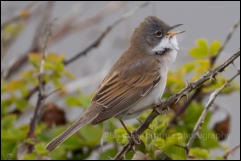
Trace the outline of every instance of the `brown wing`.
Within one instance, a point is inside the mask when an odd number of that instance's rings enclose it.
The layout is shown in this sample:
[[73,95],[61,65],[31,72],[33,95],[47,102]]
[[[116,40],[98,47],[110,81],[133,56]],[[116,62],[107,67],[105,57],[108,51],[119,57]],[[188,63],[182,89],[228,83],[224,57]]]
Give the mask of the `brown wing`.
[[139,72],[132,72],[137,69],[129,69],[127,73],[123,74],[119,72],[115,72],[104,80],[98,90],[95,96],[92,101],[92,102],[97,108],[101,108],[99,114],[96,119],[92,120],[92,124],[96,124],[115,116],[123,111],[125,111],[128,107],[132,105],[148,94],[159,82],[161,78],[159,72],[152,70],[154,72],[148,72],[142,71],[143,75]]

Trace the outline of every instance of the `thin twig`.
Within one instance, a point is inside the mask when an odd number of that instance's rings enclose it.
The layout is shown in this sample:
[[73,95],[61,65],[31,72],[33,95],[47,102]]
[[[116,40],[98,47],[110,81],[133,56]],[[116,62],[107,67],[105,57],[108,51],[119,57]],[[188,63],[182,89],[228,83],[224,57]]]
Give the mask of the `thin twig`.
[[44,26],[49,23],[49,20],[51,17],[52,10],[54,6],[54,2],[50,2],[46,3],[46,6],[43,12],[44,14],[37,27],[32,43],[30,48],[23,54],[18,58],[17,58],[15,62],[14,61],[6,71],[4,75],[4,78],[8,79],[12,75],[15,73],[17,73],[28,60],[28,54],[32,52],[34,52],[38,53],[43,47],[41,47],[40,39],[41,37]]
[[98,47],[102,41],[111,30],[120,23],[124,20],[131,16],[132,15],[138,10],[144,7],[148,4],[149,4],[149,2],[145,2],[135,8],[126,13],[120,17],[120,18],[113,22],[113,24],[112,24],[106,28],[102,34],[90,45],[82,51],[78,53],[71,58],[67,60],[66,59],[63,63],[66,65],[67,65],[78,59],[80,57],[85,55],[93,49]]
[[[222,64],[215,68],[211,70],[205,74],[197,80],[193,82],[188,84],[188,86],[187,86],[164,101],[159,104],[156,105],[156,109],[154,109],[150,115],[146,118],[142,125],[140,125],[136,131],[137,136],[138,135],[141,135],[149,126],[152,121],[161,113],[157,111],[161,111],[164,108],[170,106],[174,103],[181,97],[183,96],[188,92],[190,92],[204,83],[209,80],[216,76],[218,73],[223,72],[225,68],[231,64],[239,57],[240,57],[240,50],[237,51],[237,52],[228,59]],[[117,155],[119,156],[114,158],[117,160],[123,158],[123,155],[131,149],[132,148],[125,148],[129,146],[133,147],[130,140],[118,154]]]
[[195,126],[192,133],[190,138],[187,144],[186,145],[185,150],[186,148],[187,154],[188,154],[193,142],[196,137],[199,130],[200,130],[201,126],[203,123],[207,113],[209,109],[212,105],[216,98],[221,92],[223,89],[229,85],[231,81],[233,81],[239,74],[240,76],[240,71],[238,71],[234,76],[225,83],[222,87],[217,89],[211,94],[207,103],[204,109]]
[[82,11],[83,13],[83,9],[80,9],[76,10],[69,15],[67,15],[65,19],[61,22],[60,21],[60,26],[55,29],[55,31],[51,37],[51,38],[48,43],[49,44],[51,45],[59,41],[64,38],[65,38],[65,35],[69,35],[74,32],[78,32],[79,31],[87,28],[91,26],[96,25],[101,22],[101,20],[115,11],[125,4],[124,2],[109,2],[103,9],[94,16],[77,23],[76,22],[79,16],[78,15],[79,11]]
[[126,153],[132,149],[130,148],[134,145],[132,145],[128,142],[122,149],[120,152],[118,152],[114,158],[114,160],[119,160],[123,159]]
[[[34,139],[35,137],[34,130],[35,132],[35,127],[38,116],[39,111],[42,104],[42,100],[44,99],[44,85],[43,81],[44,67],[46,57],[47,53],[46,54],[47,43],[51,33],[51,25],[53,24],[49,24],[46,29],[46,37],[43,43],[42,56],[40,70],[38,78],[39,85],[38,92],[38,98],[34,112],[33,116],[30,122],[30,129],[28,135],[29,138]],[[30,151],[32,151],[31,149]]]
[[240,20],[238,20],[233,26],[231,30],[226,37],[223,44],[222,45],[219,50],[217,54],[212,57],[211,56],[211,60],[210,63],[212,67],[215,63],[216,61],[216,60],[220,54],[225,48],[228,43],[231,39],[233,34],[240,24]]
[[[77,14],[72,15],[72,17],[68,16],[60,25],[60,26],[56,28],[50,39],[48,41],[48,46],[52,45],[56,43],[65,38],[67,34],[68,35],[73,32],[79,31],[88,27],[91,25],[98,23],[107,15],[122,6],[123,2],[109,2],[103,10],[94,16],[88,19],[76,24]],[[47,2],[51,4],[47,4],[48,7],[43,11],[44,15],[38,28],[36,31],[33,41],[33,42],[29,50],[13,62],[7,70],[4,70],[7,72],[2,72],[5,78],[10,78],[10,76],[16,73],[25,65],[28,60],[28,54],[32,52],[34,52],[38,53],[41,49],[41,43],[39,43],[39,37],[41,37],[41,33],[38,31],[42,31],[43,26],[49,22],[47,21],[51,16],[50,14],[53,7],[53,2]],[[113,3],[120,3],[119,5],[117,4],[116,5]]]
[[[173,118],[171,120],[168,126],[169,126],[175,123],[177,118],[182,114],[193,100],[199,97],[202,93],[202,88],[204,87],[200,86],[202,87],[199,87],[185,103],[183,103],[175,114]],[[222,45],[219,50],[217,54],[212,57],[210,57],[210,64],[211,68],[212,68],[221,52],[222,52],[230,40],[235,31],[240,24],[240,20],[234,24],[231,30],[226,37],[223,44]]]
[[228,156],[233,153],[237,151],[240,147],[240,143],[239,145],[237,145],[233,148],[224,154],[223,157],[224,159],[228,159]]
[[[31,9],[39,2],[35,1],[32,1],[34,2],[31,2],[24,7],[24,9],[23,9],[15,15],[10,18],[1,24],[1,30],[2,30],[8,25],[17,21],[21,19],[24,19],[29,18],[31,11]],[[23,12],[27,12],[25,11],[30,12],[25,14],[27,15],[23,15]]]

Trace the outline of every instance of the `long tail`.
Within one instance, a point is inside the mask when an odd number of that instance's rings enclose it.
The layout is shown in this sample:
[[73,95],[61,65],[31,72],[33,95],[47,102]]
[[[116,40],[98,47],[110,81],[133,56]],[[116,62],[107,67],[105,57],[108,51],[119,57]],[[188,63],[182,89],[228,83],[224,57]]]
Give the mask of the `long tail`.
[[50,142],[47,144],[46,149],[50,151],[51,151],[57,147],[60,144],[71,136],[75,133],[82,127],[90,123],[97,115],[96,111],[90,110],[86,110],[80,118],[76,121],[67,129],[61,134],[55,138]]

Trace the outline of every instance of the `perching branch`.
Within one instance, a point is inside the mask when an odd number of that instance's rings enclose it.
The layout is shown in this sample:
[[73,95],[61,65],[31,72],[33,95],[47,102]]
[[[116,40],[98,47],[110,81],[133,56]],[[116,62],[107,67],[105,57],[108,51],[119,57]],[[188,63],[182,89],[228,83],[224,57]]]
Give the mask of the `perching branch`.
[[80,57],[85,55],[93,49],[98,47],[102,41],[111,30],[120,23],[124,20],[131,16],[132,15],[138,10],[144,7],[149,4],[149,2],[145,2],[135,8],[131,10],[123,15],[112,24],[106,28],[102,34],[90,45],[82,51],[76,54],[76,55],[69,59],[64,61],[64,64],[67,65],[78,59]]
[[186,146],[185,147],[185,148],[187,152],[187,154],[188,154],[193,142],[197,135],[197,134],[201,127],[203,123],[207,113],[210,108],[218,95],[220,94],[223,89],[229,85],[231,81],[233,81],[239,74],[240,76],[240,70],[238,70],[238,72],[230,79],[220,88],[216,89],[213,93],[212,92],[207,103],[204,109],[195,126],[192,133],[190,138]]
[[[144,122],[140,125],[136,131],[137,136],[138,135],[141,135],[149,126],[152,121],[159,115],[163,112],[160,111],[166,107],[168,107],[175,103],[176,101],[184,96],[188,93],[197,88],[204,83],[209,80],[214,78],[217,74],[224,71],[224,69],[234,62],[239,56],[240,58],[240,50],[237,51],[237,52],[228,59],[222,64],[215,68],[211,70],[205,74],[197,80],[193,82],[188,84],[187,86],[164,101],[159,104],[157,104],[155,109],[153,109],[152,113],[148,116]],[[116,160],[121,159],[123,158],[127,151],[128,152],[130,150],[133,145],[133,142],[130,140],[115,157]]]
[[[194,92],[190,98],[184,103],[183,103],[175,114],[173,118],[171,120],[169,124],[169,126],[175,123],[177,118],[184,112],[193,100],[199,97],[202,93],[202,91],[201,93],[203,87],[202,86],[200,87],[195,91]],[[236,22],[233,26],[231,30],[226,37],[223,44],[222,45],[219,50],[217,54],[212,57],[210,57],[210,64],[211,68],[213,67],[218,57],[224,49],[230,40],[235,31],[240,24],[240,20],[237,21],[239,22]]]

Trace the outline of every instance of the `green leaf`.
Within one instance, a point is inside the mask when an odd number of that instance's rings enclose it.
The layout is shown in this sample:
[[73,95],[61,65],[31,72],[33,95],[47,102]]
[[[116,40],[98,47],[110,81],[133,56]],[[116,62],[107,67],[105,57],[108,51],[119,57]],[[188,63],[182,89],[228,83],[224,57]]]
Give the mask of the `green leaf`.
[[132,151],[128,151],[125,156],[126,160],[131,160],[133,158],[134,154],[134,152]]
[[11,39],[16,36],[22,31],[24,27],[23,24],[17,23],[12,23],[8,25],[4,28],[3,37],[6,39]]
[[9,142],[9,141],[12,142],[17,142],[22,140],[26,138],[28,130],[28,126],[21,126],[23,127],[13,128],[9,128],[6,130],[1,130],[1,139],[2,139]]
[[5,114],[6,110],[6,108],[13,104],[14,100],[15,99],[12,99],[11,97],[7,99],[1,101],[1,115]]
[[204,39],[199,39],[201,40],[197,40],[196,43],[196,47],[191,49],[190,50],[189,52],[192,57],[197,58],[206,58],[208,55],[208,48],[207,41]]
[[46,143],[38,143],[40,144],[36,144],[35,147],[36,152],[40,155],[44,155],[48,154],[48,152],[50,151],[46,150],[45,145],[46,147]]
[[165,140],[162,138],[159,137],[157,138],[156,139],[152,141],[152,144],[159,149],[164,150],[166,145]]
[[218,156],[213,159],[215,160],[225,160],[223,157],[219,156]]
[[28,154],[26,154],[23,159],[24,160],[37,160],[37,158],[36,154],[32,153]]
[[2,78],[1,80],[1,93],[6,92],[7,88],[7,84]]
[[13,92],[22,88],[25,88],[26,82],[27,81],[21,80],[13,80],[8,83],[7,91],[9,92]]
[[79,131],[81,135],[84,139],[85,145],[87,145],[93,147],[97,144],[98,144],[101,139],[102,135],[102,129],[100,127],[96,126],[88,125],[89,126],[84,126],[84,127],[79,130],[81,131]]
[[239,84],[238,84],[235,82],[231,82],[230,84],[221,91],[221,93],[225,94],[229,94],[236,91],[240,91],[240,87]]
[[[117,129],[114,131],[114,135],[117,143],[124,144],[126,144],[128,141],[129,137],[127,133],[124,128],[119,128],[121,129]],[[128,130],[132,131],[133,129],[133,127],[129,126],[127,126]]]
[[60,73],[64,71],[64,67],[63,63],[56,63],[54,65],[55,67],[55,71]]
[[76,79],[76,77],[72,74],[70,73],[66,70],[65,69],[62,73],[63,75],[71,79]]
[[21,99],[16,99],[16,108],[20,110],[26,109],[24,108],[27,107],[28,103],[29,102],[24,99],[19,98]]
[[189,153],[195,157],[203,159],[208,159],[210,155],[209,152],[205,149],[195,148],[191,148]]
[[60,82],[60,80],[56,78],[52,78],[52,80],[53,84],[56,89],[59,88],[60,88],[64,85]]
[[207,59],[203,60],[195,60],[195,63],[199,64],[199,67],[196,67],[194,70],[194,72],[199,74],[203,74],[209,70],[210,68],[210,61]]
[[100,154],[99,159],[100,160],[109,160],[114,157],[117,152],[118,152],[116,148],[110,148],[112,149],[107,149],[107,150]]
[[185,149],[181,147],[175,146],[177,145],[173,145],[169,147],[164,151],[166,155],[172,159],[173,160],[186,160],[187,158]]
[[192,131],[200,115],[204,108],[202,104],[200,103],[192,102],[188,107],[186,111],[185,116],[184,115],[183,119],[184,124],[188,130]]
[[76,150],[81,148],[85,145],[83,140],[76,134],[74,135],[73,135],[64,142],[63,143],[61,146],[65,149],[68,150],[72,150],[70,151]]
[[44,67],[46,69],[54,70],[55,69],[54,65],[48,62],[45,62]]
[[34,73],[37,73],[39,71],[35,69],[32,69],[21,73],[20,72],[20,77],[24,79],[32,79],[33,76],[34,78]]
[[47,58],[46,56],[46,61],[49,62],[53,63],[54,64],[58,63],[62,63],[65,58],[65,56],[61,54],[52,53],[48,53]]
[[191,63],[187,63],[180,68],[184,68],[185,72],[185,75],[194,69],[196,65],[194,62],[189,62]]
[[217,41],[213,41],[211,44],[209,48],[209,52],[210,56],[213,56],[218,53],[219,50],[221,46],[221,42],[216,40]]
[[69,105],[70,106],[82,106],[82,104],[80,100],[80,99],[77,98],[73,96],[68,96],[70,97],[65,98],[65,103]]
[[180,133],[177,133],[173,134],[166,139],[166,146],[168,147],[169,146],[176,145],[180,145],[184,144],[184,142],[183,135]]
[[216,148],[220,146],[216,135],[213,131],[208,129],[202,128],[202,130],[200,132],[200,142],[202,147],[206,149]]
[[34,67],[38,69],[39,69],[42,56],[42,54],[40,53],[30,53],[28,56],[29,60]]
[[51,151],[50,154],[52,160],[66,160],[70,158],[67,158],[66,152],[67,152],[62,146],[58,146],[55,150]]
[[11,115],[7,115],[1,119],[1,129],[7,129],[13,127],[13,123],[15,122],[17,117],[16,116],[15,114],[9,114]]

